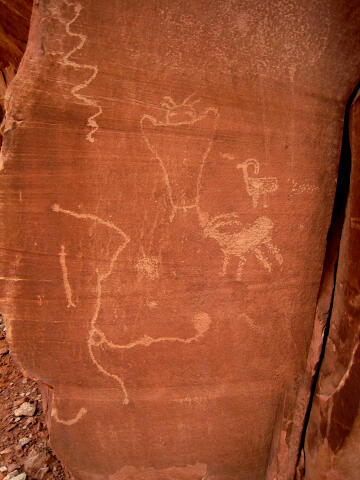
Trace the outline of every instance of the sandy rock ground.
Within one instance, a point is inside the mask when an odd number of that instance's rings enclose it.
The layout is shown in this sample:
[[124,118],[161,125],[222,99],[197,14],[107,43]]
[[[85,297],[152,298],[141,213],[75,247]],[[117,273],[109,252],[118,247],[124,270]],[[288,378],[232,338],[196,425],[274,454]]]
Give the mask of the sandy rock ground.
[[48,440],[49,436],[42,407],[41,395],[36,382],[24,377],[12,360],[9,351],[9,347],[6,341],[6,328],[0,315],[0,480],[71,480],[71,476],[66,472],[51,450]]

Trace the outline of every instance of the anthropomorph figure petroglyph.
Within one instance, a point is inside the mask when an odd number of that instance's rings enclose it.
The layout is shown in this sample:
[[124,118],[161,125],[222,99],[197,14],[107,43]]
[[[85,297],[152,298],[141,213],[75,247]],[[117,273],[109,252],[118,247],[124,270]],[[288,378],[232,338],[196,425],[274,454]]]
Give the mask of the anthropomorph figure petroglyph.
[[199,209],[199,199],[201,182],[204,164],[212,146],[219,111],[215,107],[210,107],[200,113],[195,109],[195,105],[199,100],[191,100],[192,95],[178,105],[171,97],[165,96],[161,105],[165,110],[165,120],[160,120],[148,114],[143,115],[140,121],[141,130],[145,143],[152,154],[158,161],[161,167],[171,207],[171,221],[178,210]]
[[228,264],[232,256],[238,257],[237,280],[241,280],[243,266],[246,262],[247,255],[253,253],[266,270],[271,272],[272,268],[271,264],[264,254],[264,247],[273,255],[278,263],[282,265],[283,259],[279,250],[272,242],[272,237],[273,223],[268,217],[258,217],[253,224],[243,225],[239,219],[238,214],[234,213],[230,213],[217,216],[211,219],[204,228],[204,236],[215,239],[219,244],[224,256],[222,271],[222,275],[226,275]]
[[[249,168],[252,167],[255,175],[259,175],[260,166],[258,161],[254,158],[250,158],[239,164],[238,163],[237,168],[242,170],[243,177],[248,195],[251,196],[254,208],[257,208],[260,198],[262,197],[264,209],[268,207],[268,195],[278,190],[278,181],[276,177],[258,177],[249,175]],[[223,157],[233,159],[236,158],[229,154],[223,154]]]

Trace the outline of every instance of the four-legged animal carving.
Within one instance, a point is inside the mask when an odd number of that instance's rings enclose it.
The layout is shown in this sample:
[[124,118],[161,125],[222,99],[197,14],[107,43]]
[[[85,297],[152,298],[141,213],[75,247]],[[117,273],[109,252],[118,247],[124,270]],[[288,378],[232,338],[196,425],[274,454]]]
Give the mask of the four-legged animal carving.
[[244,181],[246,186],[247,193],[252,197],[253,205],[255,207],[257,207],[260,197],[263,196],[263,206],[268,208],[267,195],[274,192],[278,189],[278,182],[276,177],[255,177],[249,176],[248,170],[251,165],[254,170],[254,174],[257,175],[259,174],[259,163],[256,159],[250,158],[241,163],[240,162],[237,166],[238,169],[242,169]]
[[242,269],[246,261],[246,255],[252,252],[267,271],[271,272],[271,264],[266,257],[262,249],[265,247],[275,258],[278,263],[282,265],[283,259],[279,250],[272,242],[272,237],[273,223],[268,217],[258,217],[253,224],[243,225],[240,221],[237,213],[231,213],[217,216],[210,220],[204,228],[204,236],[215,239],[219,244],[224,256],[222,271],[222,275],[226,274],[227,269],[231,256],[238,257],[237,281],[241,279]]

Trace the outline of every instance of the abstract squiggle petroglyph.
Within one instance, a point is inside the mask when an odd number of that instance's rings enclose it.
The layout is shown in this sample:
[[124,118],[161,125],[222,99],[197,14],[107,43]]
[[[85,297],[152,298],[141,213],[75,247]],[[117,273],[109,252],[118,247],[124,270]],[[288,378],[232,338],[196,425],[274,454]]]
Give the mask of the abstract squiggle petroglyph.
[[66,257],[65,246],[61,244],[61,249],[59,255],[59,259],[62,271],[63,280],[64,286],[67,302],[67,308],[73,307],[77,307],[76,306],[72,300],[72,290],[69,282],[67,265],[66,264]]
[[143,277],[147,277],[153,280],[159,277],[159,259],[155,257],[148,257],[142,249],[142,254],[136,263],[135,268],[139,274],[139,275]]
[[222,269],[222,275],[226,275],[228,264],[232,256],[238,257],[237,280],[241,280],[242,271],[243,267],[246,262],[246,257],[249,253],[253,253],[258,260],[264,267],[267,271],[271,272],[272,268],[270,261],[267,259],[262,249],[266,247],[280,265],[284,262],[279,250],[272,242],[272,237],[273,223],[268,217],[258,217],[253,224],[243,226],[237,213],[229,213],[213,217],[204,228],[204,235],[217,241],[224,255],[224,259]]
[[60,423],[67,426],[71,426],[78,422],[87,412],[87,409],[83,407],[79,410],[76,416],[70,419],[66,420],[60,418],[58,412],[54,401],[53,404],[51,412],[51,417],[59,423]]
[[87,413],[87,409],[85,408],[81,408],[75,417],[71,419],[67,420],[60,419],[58,415],[57,409],[54,406],[52,412],[52,417],[59,423],[63,424],[67,426],[70,426],[76,423]]
[[120,246],[116,250],[110,261],[109,267],[106,272],[101,275],[96,268],[97,281],[96,292],[97,292],[94,312],[91,319],[88,337],[88,348],[91,359],[98,370],[103,374],[115,380],[119,385],[123,392],[124,398],[123,402],[125,405],[129,403],[129,395],[123,379],[121,377],[106,370],[96,358],[93,347],[97,347],[103,344],[113,349],[120,350],[128,350],[137,347],[148,347],[153,344],[163,342],[175,342],[189,344],[196,341],[205,334],[209,327],[211,322],[210,316],[203,312],[196,313],[192,320],[196,334],[190,338],[170,337],[163,337],[153,338],[146,335],[134,341],[124,345],[116,344],[107,339],[105,335],[97,325],[102,299],[102,286],[104,281],[112,274],[114,266],[120,255],[130,241],[130,238],[118,227],[112,223],[104,220],[99,217],[92,214],[79,213],[61,208],[57,203],[51,207],[54,212],[68,215],[81,220],[90,220],[105,226],[114,230],[121,236],[123,240]]
[[92,348],[95,343],[93,341],[93,337],[96,336],[97,329],[96,324],[101,306],[102,286],[103,282],[111,275],[115,264],[120,254],[130,241],[130,238],[118,227],[111,222],[106,221],[95,215],[91,214],[83,214],[61,208],[58,204],[53,204],[52,209],[54,212],[68,215],[81,220],[90,220],[107,227],[117,232],[121,236],[123,240],[111,258],[108,270],[101,275],[96,268],[97,281],[95,310],[91,320],[88,338],[88,349],[92,361],[99,371],[103,374],[114,379],[119,384],[123,391],[125,396],[125,400],[128,400],[127,392],[122,378],[109,372],[97,361]]
[[[176,213],[179,209],[185,211],[199,208],[201,182],[204,165],[213,144],[213,138],[216,128],[218,116],[218,108],[210,107],[198,114],[194,106],[199,100],[191,100],[193,93],[178,105],[170,96],[165,96],[161,105],[165,110],[165,121],[161,121],[150,115],[144,114],[140,120],[141,131],[146,145],[154,157],[159,162],[163,175],[171,207],[170,222],[174,219]],[[184,144],[181,153],[173,151],[173,141],[177,132],[182,133]],[[190,185],[179,185],[181,175],[194,183],[191,187],[191,192],[185,192]],[[206,137],[201,134],[203,126],[208,124]],[[166,141],[167,145],[163,146]]]
[[186,338],[176,337],[160,337],[154,338],[146,335],[130,343],[121,345],[120,344],[116,344],[108,340],[102,332],[98,330],[96,332],[96,340],[94,340],[94,345],[98,346],[104,343],[112,348],[120,350],[126,350],[141,346],[147,347],[155,343],[168,342],[175,342],[189,344],[194,342],[204,335],[204,334],[209,328],[211,321],[210,316],[204,312],[200,312],[195,314],[192,320],[196,333],[194,336]]

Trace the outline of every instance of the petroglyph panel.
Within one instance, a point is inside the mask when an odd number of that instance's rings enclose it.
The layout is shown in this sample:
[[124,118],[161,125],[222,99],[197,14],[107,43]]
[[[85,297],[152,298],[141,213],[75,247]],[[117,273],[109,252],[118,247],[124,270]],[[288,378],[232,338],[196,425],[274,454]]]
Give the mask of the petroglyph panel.
[[[344,109],[351,86],[357,84],[360,61],[354,46],[354,2],[305,8],[296,2],[265,2],[195,1],[42,0],[35,2],[29,46],[19,70],[6,93],[3,148],[1,154],[0,300],[12,353],[27,374],[43,383],[51,422],[51,445],[77,480],[140,479],[228,480],[294,478],[311,380],[322,338],[324,312],[317,310],[327,240],[335,192]],[[357,236],[359,214],[351,209],[350,231]],[[344,390],[350,380],[340,372],[341,387],[336,396]]]

